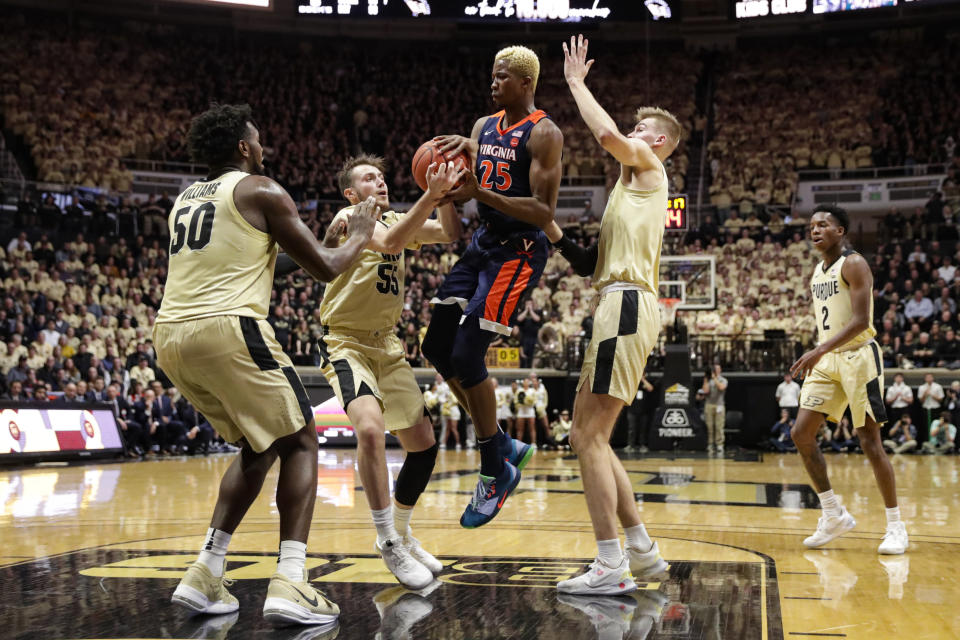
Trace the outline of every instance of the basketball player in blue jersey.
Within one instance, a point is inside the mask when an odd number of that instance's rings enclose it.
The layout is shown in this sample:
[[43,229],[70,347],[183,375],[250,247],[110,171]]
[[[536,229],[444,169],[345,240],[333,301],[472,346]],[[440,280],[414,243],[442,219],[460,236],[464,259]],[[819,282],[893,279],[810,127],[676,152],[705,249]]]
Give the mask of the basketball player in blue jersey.
[[487,348],[496,334],[508,335],[521,301],[538,283],[547,260],[549,244],[541,229],[553,222],[561,174],[562,132],[545,113],[534,106],[534,95],[539,74],[539,60],[534,52],[522,46],[507,47],[496,54],[492,73],[491,96],[501,111],[476,121],[469,139],[451,134],[437,138],[444,152],[468,151],[474,161],[475,173],[465,174],[465,184],[447,195],[458,202],[476,198],[481,227],[476,231],[467,250],[449,273],[435,298],[432,318],[422,346],[423,355],[434,365],[471,416],[475,424],[481,456],[480,477],[473,500],[461,516],[461,525],[469,529],[486,524],[496,515],[520,479],[520,471],[534,452],[530,446],[513,440],[498,427],[495,390],[484,363]]

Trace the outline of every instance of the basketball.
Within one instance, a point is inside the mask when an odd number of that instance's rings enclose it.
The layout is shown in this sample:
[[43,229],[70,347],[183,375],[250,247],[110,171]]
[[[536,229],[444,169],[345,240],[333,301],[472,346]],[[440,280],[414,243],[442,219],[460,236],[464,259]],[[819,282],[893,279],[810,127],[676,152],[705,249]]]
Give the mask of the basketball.
[[[426,173],[430,164],[436,162],[454,162],[457,170],[469,166],[470,162],[467,154],[463,152],[455,155],[445,154],[441,152],[438,144],[432,140],[428,140],[419,147],[412,159],[412,174],[418,186],[423,190],[427,189]],[[456,186],[463,184],[461,179]]]

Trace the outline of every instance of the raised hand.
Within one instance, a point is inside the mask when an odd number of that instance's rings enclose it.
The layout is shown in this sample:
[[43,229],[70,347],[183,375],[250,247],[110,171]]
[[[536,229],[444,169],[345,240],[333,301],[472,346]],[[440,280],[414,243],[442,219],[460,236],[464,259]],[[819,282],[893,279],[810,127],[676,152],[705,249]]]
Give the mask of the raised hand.
[[330,248],[334,248],[338,246],[341,237],[347,229],[346,215],[338,215],[328,227],[322,242],[325,247]]
[[582,82],[587,75],[595,60],[587,60],[588,40],[584,38],[581,33],[576,37],[571,37],[569,49],[565,42],[562,46],[564,53],[564,76],[568,84],[574,82]]
[[381,213],[380,208],[376,206],[374,197],[370,196],[355,209],[354,213],[350,216],[347,228],[347,232],[350,237],[359,236],[363,237],[367,242],[371,238],[377,221],[380,217]]
[[427,169],[426,176],[428,187],[427,191],[431,196],[439,199],[444,197],[454,186],[467,171],[465,167],[459,170],[455,169],[452,162],[446,163],[431,163]]
[[473,147],[473,141],[469,138],[460,135],[452,134],[448,134],[434,137],[433,140],[439,147],[441,152],[448,157],[452,157],[465,150],[469,155],[473,155],[477,151]]

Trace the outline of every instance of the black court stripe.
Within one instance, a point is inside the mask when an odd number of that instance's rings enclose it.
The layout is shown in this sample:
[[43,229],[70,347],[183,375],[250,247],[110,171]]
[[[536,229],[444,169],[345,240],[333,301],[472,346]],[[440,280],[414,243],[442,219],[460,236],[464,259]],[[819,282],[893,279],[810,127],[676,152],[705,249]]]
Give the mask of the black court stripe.
[[252,358],[259,368],[264,371],[279,369],[280,365],[274,358],[264,340],[256,319],[250,317],[240,316],[239,320],[245,343]]
[[617,341],[617,336],[603,340],[599,343],[595,368],[592,392],[596,394],[609,394],[615,357]]
[[636,290],[624,290],[622,294],[621,306],[618,332],[618,336],[626,336],[636,334],[638,327],[638,302],[639,292]]
[[344,410],[354,400],[357,398],[353,374],[348,361],[344,359],[330,362],[334,368],[340,389]]
[[287,379],[294,392],[306,425],[314,424],[314,420],[313,411],[309,399],[302,382],[295,370],[292,366],[281,367],[281,370]]

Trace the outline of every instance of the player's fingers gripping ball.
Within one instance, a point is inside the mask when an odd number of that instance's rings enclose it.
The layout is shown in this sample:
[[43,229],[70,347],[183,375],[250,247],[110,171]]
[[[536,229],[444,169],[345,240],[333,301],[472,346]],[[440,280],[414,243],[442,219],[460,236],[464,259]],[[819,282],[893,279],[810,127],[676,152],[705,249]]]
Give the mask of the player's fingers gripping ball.
[[[421,145],[414,155],[411,168],[413,176],[418,186],[423,190],[427,189],[427,183],[426,176],[428,168],[434,162],[438,163],[453,162],[455,171],[465,168],[469,168],[469,158],[466,153],[462,151],[455,154],[449,153],[445,155],[440,149],[439,145],[433,140],[429,140]],[[460,186],[463,182],[462,178],[455,186]]]

